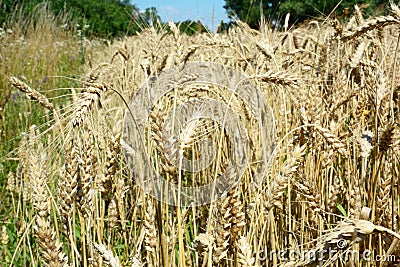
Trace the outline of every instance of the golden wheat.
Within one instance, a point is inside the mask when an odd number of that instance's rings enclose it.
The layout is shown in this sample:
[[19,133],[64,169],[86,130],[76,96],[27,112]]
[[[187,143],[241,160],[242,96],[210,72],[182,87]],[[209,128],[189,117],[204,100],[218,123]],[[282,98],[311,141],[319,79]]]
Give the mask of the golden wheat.
[[[376,266],[377,262],[340,258],[339,242],[345,242],[346,249],[361,252],[368,250],[375,256],[392,255],[400,258],[400,250],[396,249],[400,201],[398,184],[399,144],[398,132],[399,112],[399,85],[397,39],[400,8],[393,3],[390,16],[363,19],[361,7],[357,7],[348,22],[336,20],[314,21],[281,32],[264,23],[259,30],[252,30],[243,22],[223,33],[185,36],[173,22],[165,26],[149,27],[136,36],[127,37],[104,49],[94,61],[96,67],[88,70],[80,88],[73,88],[70,106],[52,105],[48,99],[15,77],[10,77],[10,82],[40,104],[53,111],[56,124],[36,135],[35,127],[21,138],[18,150],[8,158],[18,161],[18,168],[9,172],[7,189],[12,200],[17,229],[15,235],[21,244],[10,261],[20,260],[19,254],[31,252],[32,261],[50,265],[92,266],[105,264],[116,266],[314,266],[320,264],[340,266]],[[185,187],[203,185],[215,181],[214,191],[222,196],[214,202],[203,206],[174,207],[150,198],[154,191],[144,190],[142,182],[155,177]],[[249,151],[242,175],[230,162],[235,141],[222,124],[205,117],[187,121],[193,104],[200,104],[204,99],[224,103],[237,117],[237,123],[244,128]],[[186,67],[194,62],[211,62],[224,65],[240,72],[249,79],[242,82],[258,97],[250,103],[236,91],[237,81],[227,74],[204,83],[197,82],[201,75],[197,73],[186,73]],[[126,104],[144,90],[148,98],[164,89],[145,111],[130,106],[130,111],[125,112]],[[275,118],[276,136],[270,139],[266,136],[272,123],[254,110],[260,106],[259,98],[265,98]],[[289,260],[285,258],[289,252],[317,254],[329,249],[338,251],[330,258]],[[182,162],[207,158],[215,160],[199,172],[185,170]],[[135,122],[144,132],[137,135],[127,131],[130,117],[145,114],[149,117]],[[144,151],[129,150],[128,138],[143,145]],[[209,141],[214,146],[216,155],[208,156],[209,150],[202,150],[203,141]],[[157,85],[156,80],[173,71],[174,77]],[[272,154],[266,155],[264,142],[271,142]],[[3,247],[7,247],[4,226],[1,239]],[[199,111],[214,111],[201,105]],[[229,79],[223,86],[216,84],[224,79]],[[262,167],[265,162],[270,163],[268,170]]]

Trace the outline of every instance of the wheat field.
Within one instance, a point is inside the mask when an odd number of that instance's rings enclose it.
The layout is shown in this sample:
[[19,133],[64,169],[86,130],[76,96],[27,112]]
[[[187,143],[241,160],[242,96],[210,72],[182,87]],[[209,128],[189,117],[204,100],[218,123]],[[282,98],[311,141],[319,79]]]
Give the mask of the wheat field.
[[[207,33],[190,36],[180,33],[176,24],[150,26],[139,34],[93,50],[89,65],[75,87],[62,89],[63,95],[56,97],[49,94],[60,89],[39,90],[10,72],[9,83],[28,96],[32,104],[45,111],[45,122],[40,125],[28,125],[30,131],[22,136],[17,148],[1,160],[17,160],[17,168],[7,173],[7,200],[12,208],[4,221],[0,220],[0,261],[3,266],[294,266],[395,266],[400,262],[399,239],[399,170],[399,115],[400,80],[398,48],[399,44],[400,8],[392,3],[389,15],[365,19],[357,6],[349,21],[330,19],[309,21],[291,29],[285,23],[279,31],[264,21],[259,31],[251,29],[243,22],[223,33]],[[247,76],[270,108],[273,119],[262,125],[246,102],[227,88],[213,84],[198,84],[182,76],[159,90],[164,93],[146,110],[131,104],[147,84],[169,70],[181,71],[193,62],[209,62],[229,67]],[[216,100],[228,106],[247,135],[250,151],[242,173],[229,165],[234,138],[218,123],[206,118],[190,121],[175,133],[169,122],[178,105],[201,99]],[[213,202],[203,205],[174,205],[155,199],[144,191],[139,181],[149,173],[149,168],[164,180],[176,185],[199,186],[212,182],[216,178],[226,186],[233,179],[238,181]],[[217,153],[208,167],[195,172],[185,171],[176,158],[198,159],[208,155],[202,146],[204,140],[212,140]],[[134,157],[126,151],[127,122],[144,115],[142,131],[130,139],[135,142],[143,141],[143,151],[135,151],[138,155]],[[61,104],[56,100],[60,97],[67,100]]]

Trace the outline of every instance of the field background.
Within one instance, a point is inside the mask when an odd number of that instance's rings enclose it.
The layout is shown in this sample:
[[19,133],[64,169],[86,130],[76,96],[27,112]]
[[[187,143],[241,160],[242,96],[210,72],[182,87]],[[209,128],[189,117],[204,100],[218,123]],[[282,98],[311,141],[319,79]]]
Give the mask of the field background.
[[[284,24],[281,30],[271,29],[265,21],[257,31],[240,22],[226,32],[216,34],[202,33],[191,36],[182,33],[175,24],[147,26],[140,34],[112,42],[86,38],[85,34],[67,14],[54,18],[45,5],[37,9],[33,19],[15,19],[0,32],[0,234],[0,262],[2,266],[185,266],[319,266],[317,260],[288,258],[290,252],[319,254],[323,266],[381,266],[377,258],[392,255],[383,266],[397,266],[400,255],[395,236],[399,237],[399,113],[399,40],[400,8],[392,3],[389,15],[366,19],[357,7],[345,22],[342,18],[310,21],[292,28]],[[260,145],[263,141],[263,130],[241,100],[223,88],[204,86],[182,82],[152,107],[144,136],[148,156],[156,170],[168,181],[190,185],[203,184],[224,173],[227,181],[237,174],[225,166],[229,155],[229,137],[211,120],[198,121],[194,128],[185,127],[185,138],[169,136],[165,119],[174,108],[170,100],[173,95],[178,103],[197,98],[211,98],[230,104],[247,130],[252,148],[250,163],[240,183],[213,204],[197,207],[174,207],[158,202],[142,192],[135,180],[141,175],[129,169],[124,158],[121,138],[126,107],[124,101],[129,101],[150,77],[169,68],[196,61],[219,63],[240,70],[257,84],[272,109],[276,126],[276,145],[271,165],[260,186],[255,188],[253,178],[261,158]],[[179,152],[172,150],[169,143],[178,142],[184,156],[195,159],[201,156],[199,144],[205,138],[211,138],[222,153],[209,169],[194,174],[182,172],[169,161]],[[345,250],[360,252],[371,251],[370,262],[358,256],[345,258]],[[332,255],[326,255],[325,250],[337,251]],[[145,163],[137,162],[138,169]]]

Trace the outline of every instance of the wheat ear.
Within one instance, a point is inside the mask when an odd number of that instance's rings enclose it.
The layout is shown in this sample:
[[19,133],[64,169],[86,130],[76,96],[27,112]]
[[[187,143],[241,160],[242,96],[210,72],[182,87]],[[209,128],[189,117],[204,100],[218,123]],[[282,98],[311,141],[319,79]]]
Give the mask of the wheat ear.
[[239,266],[248,267],[253,267],[257,266],[256,263],[255,259],[252,255],[252,252],[251,247],[246,237],[240,237],[238,241],[238,260]]
[[78,187],[78,182],[80,178],[80,152],[79,148],[76,143],[73,137],[70,137],[65,146],[66,153],[65,158],[65,164],[59,182],[60,185],[58,191],[59,194],[60,214],[61,219],[64,224],[64,232],[68,229],[69,225],[68,222],[71,217],[74,205],[76,200]]
[[52,226],[49,218],[50,214],[51,204],[49,195],[47,193],[47,174],[44,168],[46,160],[45,156],[37,154],[31,160],[30,173],[30,177],[32,181],[33,197],[33,202],[36,212],[36,218],[34,228],[35,234],[38,239],[38,243],[41,250],[41,256],[44,266],[68,266],[65,255],[62,250],[62,244],[58,238],[56,233]]
[[107,248],[105,245],[101,244],[93,243],[94,247],[96,250],[101,256],[106,263],[107,264],[111,267],[122,267],[122,266],[118,258],[119,257],[114,256],[114,255],[111,250],[107,249]]
[[9,79],[12,85],[21,91],[25,93],[30,99],[35,100],[44,107],[50,110],[54,110],[53,104],[49,102],[48,98],[43,95],[34,89],[33,89],[23,82],[17,78],[15,77],[10,77]]
[[72,122],[73,127],[81,126],[85,121],[95,102],[100,100],[101,93],[106,91],[109,86],[104,83],[85,82],[83,92],[81,96],[78,101],[73,113]]
[[154,200],[148,199],[146,207],[144,223],[145,231],[144,243],[144,247],[147,253],[146,257],[146,261],[148,266],[155,266],[156,262],[156,258],[155,255],[157,247],[157,236],[156,221],[155,223],[156,217],[156,213],[153,201]]
[[344,33],[341,37],[342,42],[343,41],[348,41],[358,37],[369,31],[379,28],[381,28],[390,25],[396,24],[400,24],[400,20],[399,19],[392,16],[381,16],[379,17],[374,18],[360,26],[353,31]]

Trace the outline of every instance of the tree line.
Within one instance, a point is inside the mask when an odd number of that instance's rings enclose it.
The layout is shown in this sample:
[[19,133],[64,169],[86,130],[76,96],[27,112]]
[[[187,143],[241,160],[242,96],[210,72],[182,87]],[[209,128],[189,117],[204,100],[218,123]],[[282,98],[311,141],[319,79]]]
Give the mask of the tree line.
[[[231,21],[221,23],[218,30],[226,30],[237,18],[243,21],[253,28],[259,28],[262,17],[273,25],[278,26],[286,14],[290,12],[289,23],[300,23],[306,20],[330,15],[345,19],[348,13],[352,12],[354,5],[359,4],[366,16],[385,12],[388,0],[344,0],[340,1],[334,0],[225,0],[225,9]],[[121,37],[127,35],[133,35],[150,25],[161,24],[162,28],[166,25],[161,20],[155,7],[150,7],[143,11],[139,10],[137,6],[127,0],[52,0],[47,2],[56,16],[63,13],[69,13],[75,21],[79,21],[80,26],[89,25],[88,32],[96,37],[109,38]],[[38,5],[44,0],[0,0],[0,28],[4,26],[9,17],[18,14],[24,16],[28,15]],[[180,30],[188,34],[193,34],[197,32],[204,32],[208,30],[201,22],[188,20],[180,23]]]
[[362,9],[365,15],[365,16],[376,15],[380,13],[384,13],[389,2],[386,0],[344,0],[340,1],[336,0],[225,0],[225,8],[230,18],[235,19],[237,18],[247,23],[251,28],[259,28],[261,16],[265,18],[267,22],[277,25],[283,20],[285,15],[290,13],[289,21],[291,24],[300,23],[310,19],[323,18],[329,15],[344,19],[352,12],[355,5],[359,5]]
[[[77,21],[81,28],[87,25],[86,33],[93,36],[111,39],[117,37],[121,37],[127,35],[134,35],[150,25],[161,24],[161,28],[165,25],[161,20],[155,7],[150,7],[143,11],[140,11],[137,6],[133,4],[128,0],[54,0],[50,1],[46,1],[55,16],[67,13],[71,16],[73,21]],[[29,16],[34,8],[45,1],[41,0],[0,0],[0,27],[5,27],[5,24],[11,16]],[[193,34],[197,32],[203,32],[207,30],[200,22],[187,20],[180,23],[180,30],[188,34]]]

